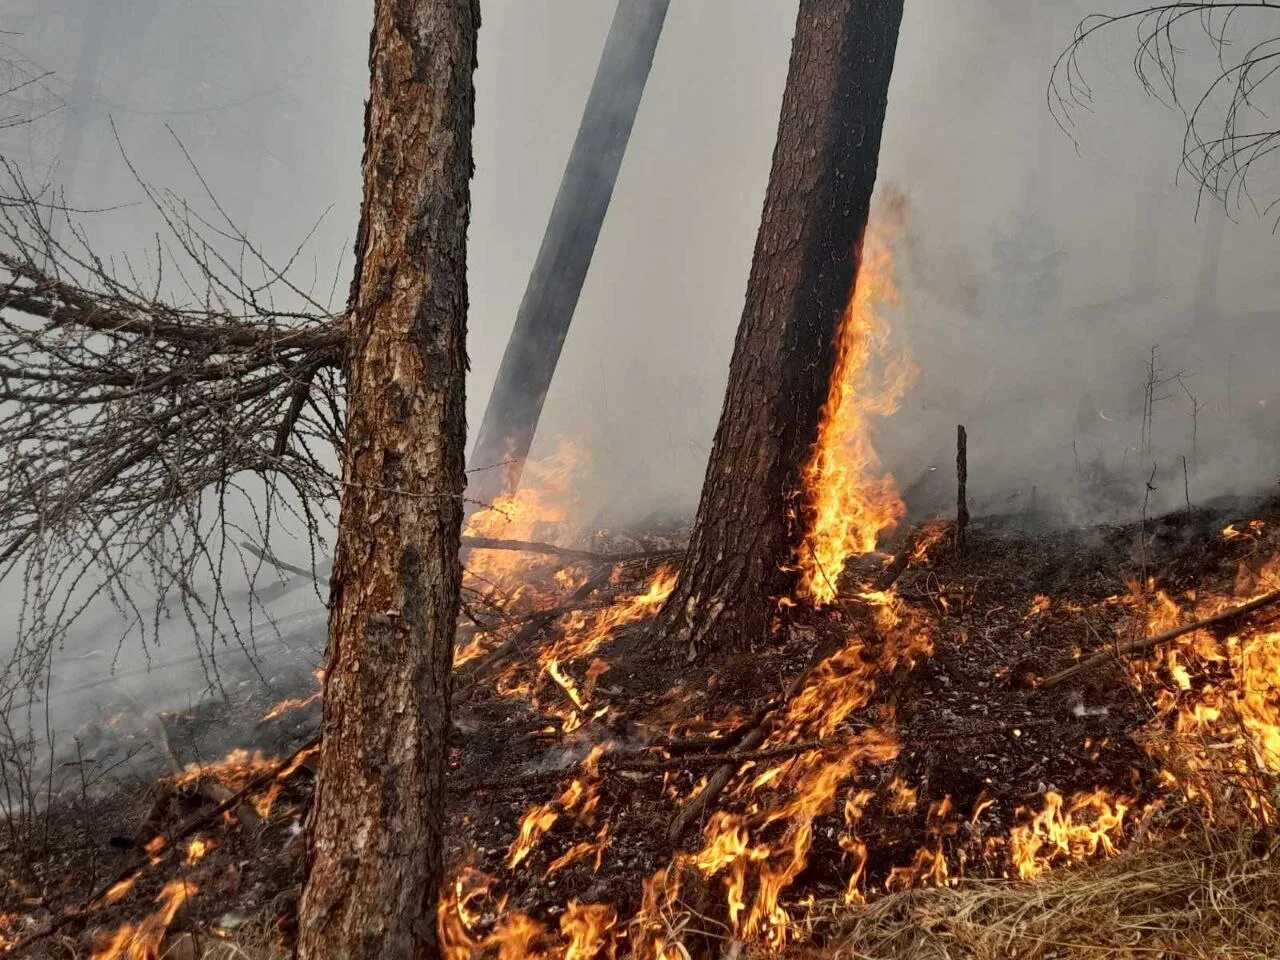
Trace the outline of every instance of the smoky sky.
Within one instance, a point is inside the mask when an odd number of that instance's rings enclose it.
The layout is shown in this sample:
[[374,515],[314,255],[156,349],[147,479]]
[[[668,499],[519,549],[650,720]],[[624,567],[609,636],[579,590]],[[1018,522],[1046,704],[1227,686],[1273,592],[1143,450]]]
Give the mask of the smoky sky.
[[[1080,473],[1101,465],[1140,488],[1139,461],[1157,460],[1162,471],[1193,457],[1193,497],[1272,482],[1275,405],[1273,307],[1276,242],[1267,219],[1242,210],[1236,223],[1197,206],[1195,185],[1177,175],[1182,118],[1142,92],[1130,69],[1132,33],[1120,31],[1085,52],[1093,102],[1068,137],[1054,125],[1044,99],[1050,65],[1086,12],[1130,8],[1118,3],[907,0],[884,137],[879,179],[906,197],[909,219],[897,246],[901,304],[892,311],[893,326],[921,371],[899,414],[877,429],[886,465],[906,485],[946,463],[957,421],[970,429],[970,491],[988,511],[1022,503],[1031,487],[1074,503]],[[796,9],[785,0],[674,0],[607,218],[545,410],[534,455],[569,437],[590,454],[577,488],[591,516],[636,516],[653,509],[692,509],[717,419],[769,168]],[[54,73],[47,87],[68,105],[52,117],[5,135],[4,152],[65,187],[73,203],[99,208],[138,200],[116,138],[148,181],[198,199],[201,190],[175,141],[181,141],[224,206],[263,249],[282,261],[320,218],[302,262],[337,309],[346,295],[359,199],[362,102],[366,92],[369,4],[335,0],[181,3],[158,0],[5,0],[5,47]],[[613,12],[613,0],[488,0],[482,3],[470,257],[468,421],[477,424],[528,277]],[[129,206],[94,218],[94,239],[121,254],[140,248],[156,228],[145,207]],[[1155,408],[1151,450],[1139,450],[1143,367],[1154,345],[1165,373],[1184,373]],[[1190,47],[1188,76],[1211,51]],[[1192,456],[1190,396],[1196,397],[1197,438]]]

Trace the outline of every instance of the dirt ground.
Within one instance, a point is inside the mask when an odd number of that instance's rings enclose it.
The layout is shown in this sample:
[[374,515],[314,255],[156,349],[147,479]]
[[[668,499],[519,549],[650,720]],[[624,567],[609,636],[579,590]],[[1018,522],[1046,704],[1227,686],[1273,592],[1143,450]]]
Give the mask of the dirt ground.
[[[861,888],[872,898],[925,849],[938,852],[947,864],[939,876],[1008,876],[1011,867],[998,839],[1049,791],[1067,795],[1100,787],[1142,804],[1161,795],[1160,773],[1136,737],[1153,712],[1119,661],[1046,692],[1037,681],[1143,629],[1128,597],[1145,575],[1173,595],[1192,590],[1229,592],[1243,571],[1274,550],[1268,533],[1280,522],[1280,502],[1270,499],[1177,513],[1148,523],[1144,541],[1137,524],[1074,530],[1047,530],[1036,516],[989,518],[972,523],[963,552],[946,536],[896,581],[898,601],[930,632],[932,653],[877,679],[874,697],[843,723],[842,733],[889,726],[901,748],[893,760],[859,765],[848,787],[870,791],[859,829],[868,852]],[[802,672],[817,647],[839,645],[867,624],[856,605],[838,604],[822,612],[791,612],[776,645],[690,662],[651,645],[643,621],[622,627],[582,659],[562,665],[579,681],[595,672],[588,708],[574,711],[564,690],[549,682],[533,653],[556,635],[546,628],[498,670],[485,654],[458,669],[450,779],[450,862],[486,874],[508,908],[551,924],[571,901],[612,904],[624,918],[640,907],[643,880],[700,841],[696,825],[673,846],[667,829],[677,809],[726,756],[714,742],[748,720]],[[168,882],[184,878],[190,893],[171,921],[168,944],[185,933],[288,948],[305,859],[304,826],[313,780],[306,760],[282,780],[270,809],[250,814],[242,803],[181,838],[182,827],[215,803],[217,783],[229,794],[304,745],[318,728],[320,705],[314,701],[262,719],[282,697],[308,698],[314,691],[314,650],[278,656],[264,677],[242,677],[220,696],[158,720],[177,765],[208,763],[205,775],[174,784],[156,750],[157,724],[136,702],[104,704],[101,722],[80,747],[85,756],[130,758],[89,785],[69,786],[0,842],[0,944],[58,927],[31,948],[31,956],[86,956],[124,923],[142,923]],[[851,869],[839,805],[814,819],[808,863],[784,895],[788,903],[839,899]],[[591,816],[560,815],[516,868],[508,866],[522,819],[535,804],[556,805],[594,747],[608,742]],[[143,847],[156,836],[169,836],[171,851],[139,870],[132,888],[115,902],[76,911],[97,890],[148,859]],[[604,594],[639,590],[658,561],[633,564]],[[849,583],[875,576],[885,558],[867,557],[845,575]],[[208,842],[202,858],[187,849],[193,837]],[[1228,523],[1250,535],[1223,537]]]

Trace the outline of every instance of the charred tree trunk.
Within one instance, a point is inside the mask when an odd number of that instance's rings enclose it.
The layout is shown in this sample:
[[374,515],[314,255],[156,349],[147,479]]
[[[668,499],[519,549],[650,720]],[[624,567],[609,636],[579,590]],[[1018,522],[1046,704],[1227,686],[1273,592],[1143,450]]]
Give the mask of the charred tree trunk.
[[404,960],[437,956],[436,901],[443,875],[442,828],[452,649],[460,586],[459,544],[464,478],[465,411],[466,243],[472,167],[473,81],[479,13],[475,0],[376,0],[370,53],[371,93],[366,109],[363,201],[350,306],[344,482],[331,593],[323,726],[307,883],[300,906],[298,956],[304,960]]
[[833,339],[854,285],[876,172],[887,94],[903,6],[902,0],[801,0],[769,183],[721,418],[716,432],[693,534],[677,586],[658,620],[658,637],[693,654],[716,641],[750,644],[766,638],[778,598],[789,594],[795,580],[786,568],[803,533],[797,514],[803,506],[795,501],[802,466],[814,442],[834,363]]
[[480,470],[470,475],[469,508],[516,489],[586,276],[615,185],[670,0],[619,0],[584,113],[522,302],[491,393],[470,460],[471,468],[481,468],[509,461],[504,469]]

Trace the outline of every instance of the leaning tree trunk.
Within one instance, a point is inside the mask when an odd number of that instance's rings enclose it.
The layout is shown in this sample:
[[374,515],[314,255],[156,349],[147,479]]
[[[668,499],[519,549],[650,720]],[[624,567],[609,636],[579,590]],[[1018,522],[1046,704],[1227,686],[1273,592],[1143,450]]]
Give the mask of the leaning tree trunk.
[[347,418],[338,542],[331,591],[323,725],[308,877],[300,906],[298,956],[304,960],[394,960],[437,956],[436,900],[443,877],[442,828],[453,631],[459,602],[459,542],[464,474],[465,411],[466,241],[472,167],[473,80],[479,13],[475,0],[376,0],[370,53],[371,95],[366,108],[364,194],[348,323]]
[[[551,215],[494,384],[470,460],[471,468],[468,511],[518,487],[523,465],[529,453],[545,401],[611,199],[670,0],[619,0],[573,147],[560,184]],[[505,469],[477,469],[501,463]]]
[[657,637],[693,654],[716,642],[755,643],[767,636],[778,598],[790,594],[795,574],[786,570],[803,533],[795,519],[800,470],[814,442],[834,363],[833,339],[854,285],[877,167],[878,154],[903,0],[801,0],[768,188],[720,421],[714,440],[695,525],[678,584],[658,620]]

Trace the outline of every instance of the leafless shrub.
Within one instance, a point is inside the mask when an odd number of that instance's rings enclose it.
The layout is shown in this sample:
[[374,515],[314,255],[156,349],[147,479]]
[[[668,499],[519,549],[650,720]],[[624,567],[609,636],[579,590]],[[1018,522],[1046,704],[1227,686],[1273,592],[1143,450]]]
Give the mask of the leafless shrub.
[[[1094,38],[1119,26],[1135,29],[1134,72],[1147,93],[1180,112],[1185,120],[1181,166],[1210,195],[1236,209],[1247,203],[1262,216],[1273,212],[1280,197],[1256,204],[1250,189],[1251,177],[1280,145],[1280,128],[1268,106],[1274,106],[1280,62],[1280,3],[1229,1],[1155,3],[1118,15],[1093,14],[1079,22],[1071,43],[1060,55],[1052,68],[1047,91],[1048,105],[1059,125],[1070,133],[1077,110],[1091,108],[1093,93],[1079,61],[1081,52]],[[1212,72],[1203,80],[1184,63],[1196,45],[1208,44]]]
[[71,622],[104,599],[124,618],[116,642],[131,634],[155,639],[165,618],[179,614],[194,626],[208,677],[216,677],[216,648],[232,641],[251,654],[254,637],[231,613],[234,602],[254,603],[253,586],[262,570],[272,570],[271,552],[245,550],[241,541],[265,544],[285,530],[306,537],[313,561],[337,499],[337,455],[342,433],[340,381],[345,339],[341,320],[312,288],[294,281],[301,248],[278,267],[234,224],[208,187],[199,209],[131,172],[160,229],[143,257],[104,257],[92,245],[85,220],[108,213],[70,210],[52,188],[31,188],[17,164],[0,155],[0,578],[22,584],[15,650],[3,671],[11,684],[38,686]]

